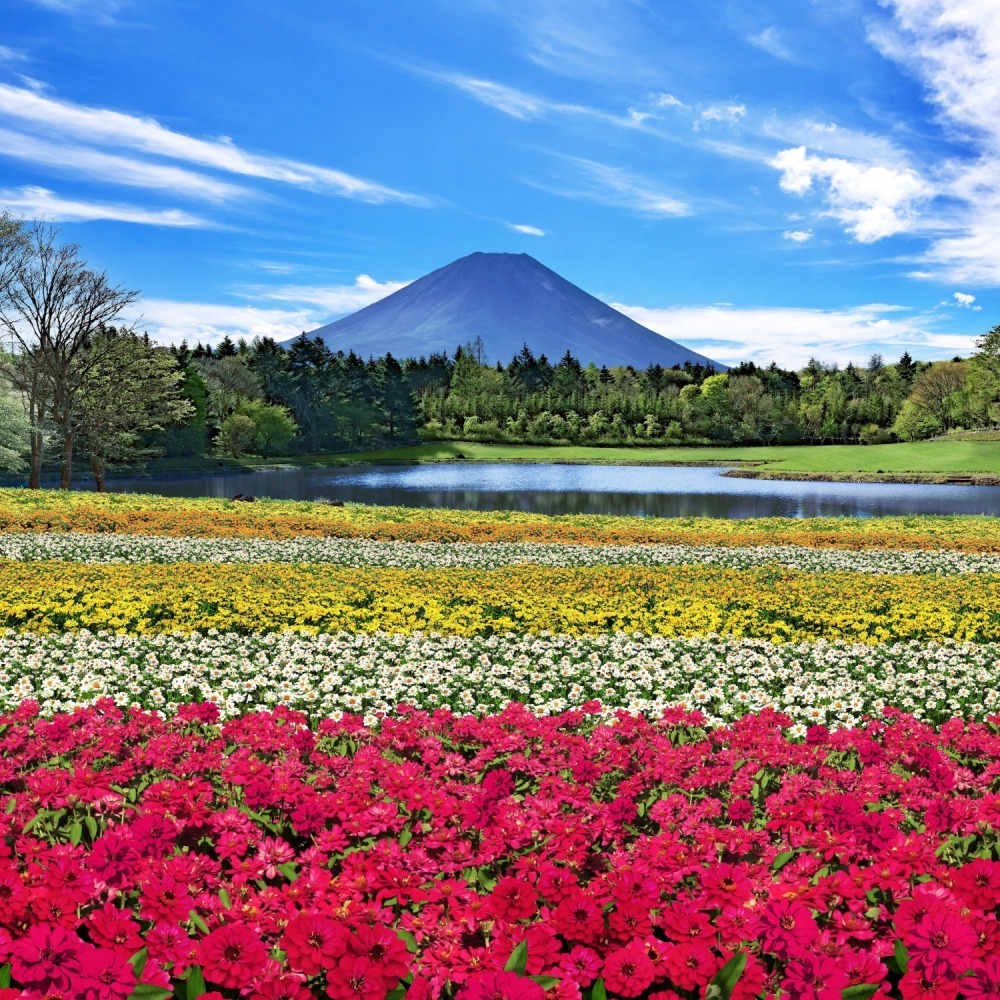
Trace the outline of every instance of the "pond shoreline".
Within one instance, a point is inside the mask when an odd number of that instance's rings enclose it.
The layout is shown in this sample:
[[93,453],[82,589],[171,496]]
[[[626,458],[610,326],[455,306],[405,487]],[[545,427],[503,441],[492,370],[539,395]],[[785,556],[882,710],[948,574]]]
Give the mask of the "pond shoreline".
[[722,473],[723,477],[759,480],[808,482],[874,483],[880,484],[923,485],[1000,486],[1000,477],[993,474],[973,473],[965,475],[946,473],[913,473],[895,472],[889,473],[801,472],[745,467],[736,467]]
[[[722,476],[728,478],[770,481],[920,485],[1000,486],[1000,474],[983,472],[850,471],[810,471],[774,468],[772,459],[681,459],[672,457],[657,461],[645,457],[632,459],[617,454],[614,458],[586,457],[484,457],[466,456],[460,452],[449,456],[418,456],[393,458],[381,453],[346,453],[321,461],[307,457],[255,462],[247,465],[209,464],[184,469],[176,468],[110,469],[105,481],[110,485],[116,482],[142,480],[172,482],[207,476],[225,478],[262,473],[335,470],[350,466],[383,466],[406,467],[427,466],[536,465],[657,468],[664,467],[701,468],[723,468]],[[26,484],[20,475],[0,473],[0,487],[23,488]],[[94,483],[90,476],[81,476],[74,489],[87,489]],[[54,478],[42,481],[41,488],[57,488],[58,480]]]

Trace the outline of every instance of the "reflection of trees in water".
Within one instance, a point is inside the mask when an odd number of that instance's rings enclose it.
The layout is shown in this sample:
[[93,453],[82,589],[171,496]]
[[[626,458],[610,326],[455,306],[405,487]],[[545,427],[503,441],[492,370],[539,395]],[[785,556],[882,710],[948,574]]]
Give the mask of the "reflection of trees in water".
[[[626,472],[616,467],[592,467],[586,471],[591,478],[603,475],[610,491],[572,488],[580,479],[581,467],[539,467],[538,475],[551,483],[563,480],[568,488],[557,490],[448,488],[455,482],[456,466],[441,467],[438,486],[433,485],[435,467],[421,467],[421,488],[402,488],[391,483],[396,478],[412,479],[412,467],[346,468],[342,470],[296,470],[160,479],[110,481],[112,490],[151,492],[172,496],[230,497],[238,493],[281,499],[336,499],[371,504],[487,510],[507,509],[546,514],[600,514],[667,517],[696,516],[735,518],[774,516],[868,516],[928,513],[949,514],[1000,513],[1000,487],[777,482],[718,478],[717,470],[670,470],[662,492],[621,492]],[[483,467],[468,466],[470,477],[482,478]],[[489,484],[497,483],[497,470],[489,468]],[[514,467],[520,482],[524,482],[524,467]]]

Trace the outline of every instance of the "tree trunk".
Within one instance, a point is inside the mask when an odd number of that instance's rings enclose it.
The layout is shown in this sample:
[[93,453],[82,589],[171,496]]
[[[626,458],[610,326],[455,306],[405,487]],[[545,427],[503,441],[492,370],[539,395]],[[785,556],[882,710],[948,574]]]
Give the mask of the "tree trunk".
[[95,488],[97,492],[105,492],[105,463],[103,457],[94,452],[90,452],[90,462],[95,482]]
[[30,462],[29,489],[38,489],[40,485],[42,454],[43,436],[41,431],[33,428],[30,432],[31,457]]
[[61,464],[60,484],[59,489],[69,489],[71,485],[72,471],[72,463],[74,443],[74,434],[72,430],[67,430],[64,437],[63,452]]

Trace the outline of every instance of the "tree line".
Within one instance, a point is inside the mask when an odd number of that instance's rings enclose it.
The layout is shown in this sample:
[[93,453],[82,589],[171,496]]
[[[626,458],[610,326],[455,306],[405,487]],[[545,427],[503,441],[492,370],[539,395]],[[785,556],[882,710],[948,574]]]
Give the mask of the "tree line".
[[[355,353],[334,352],[320,339],[300,335],[285,349],[269,338],[171,348],[205,415],[192,446],[203,447],[210,439],[233,455],[236,446],[266,454],[253,436],[264,415],[277,407],[285,417],[270,449],[317,453],[388,446],[424,440],[471,440],[502,443],[625,445],[713,444],[882,443],[919,440],[956,429],[984,429],[1000,427],[1000,325],[978,339],[976,352],[970,358],[931,363],[914,361],[907,352],[891,364],[875,353],[865,366],[824,364],[814,359],[798,371],[746,362],[724,373],[702,365],[645,368],[583,366],[568,351],[555,365],[526,346],[507,365],[488,363],[481,341],[458,348],[454,354],[398,360],[391,355],[364,360]],[[165,434],[165,447],[176,450],[181,430]]]
[[71,486],[75,456],[84,455],[100,490],[109,464],[130,465],[156,455],[182,459],[217,454],[230,456],[334,453],[438,439],[512,443],[620,445],[826,443],[875,443],[917,440],[959,428],[984,429],[1000,427],[1000,325],[980,337],[970,358],[932,363],[914,361],[907,352],[890,364],[876,353],[864,367],[828,365],[814,359],[798,371],[746,362],[724,373],[701,365],[645,368],[583,366],[569,351],[555,363],[526,346],[506,364],[488,362],[482,341],[417,359],[363,358],[354,352],[332,351],[322,340],[302,334],[285,348],[269,337],[161,348],[121,320],[139,297],[86,264],[77,245],[61,243],[53,226],[0,218],[0,467],[29,469],[29,485],[40,485],[44,460],[58,462],[60,486]]

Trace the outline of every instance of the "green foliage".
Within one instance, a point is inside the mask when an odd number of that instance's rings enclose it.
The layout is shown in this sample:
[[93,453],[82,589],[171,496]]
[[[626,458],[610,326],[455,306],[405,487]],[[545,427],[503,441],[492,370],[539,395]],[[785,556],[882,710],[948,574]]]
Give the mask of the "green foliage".
[[294,436],[297,428],[293,416],[282,406],[255,400],[250,400],[241,404],[236,414],[249,418],[253,422],[252,448],[266,458],[287,448]]
[[251,418],[241,413],[233,413],[222,421],[216,443],[217,448],[220,453],[235,458],[239,458],[250,453],[256,432],[256,426]]
[[0,470],[17,471],[26,465],[26,456],[29,450],[29,423],[20,400],[0,383]]

